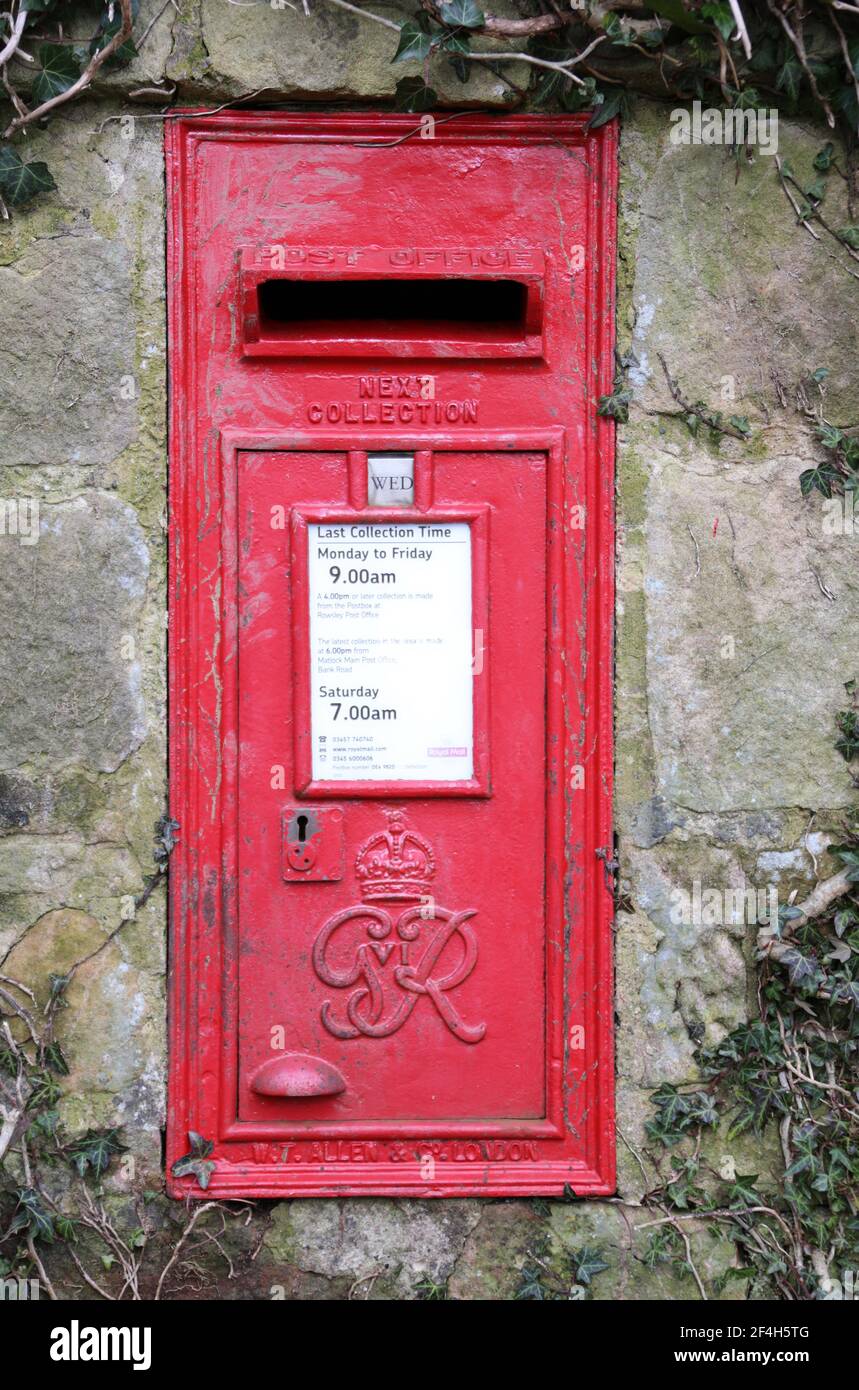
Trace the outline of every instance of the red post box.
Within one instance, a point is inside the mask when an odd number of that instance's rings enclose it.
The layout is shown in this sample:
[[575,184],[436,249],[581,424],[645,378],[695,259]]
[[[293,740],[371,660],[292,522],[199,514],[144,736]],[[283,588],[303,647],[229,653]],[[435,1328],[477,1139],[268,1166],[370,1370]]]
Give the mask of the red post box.
[[[609,1193],[613,1184],[610,820],[612,489],[610,425],[595,410],[610,385],[615,139],[612,125],[588,132],[586,119],[225,114],[183,116],[168,128],[171,384],[171,807],[180,828],[171,866],[171,1065],[169,1163],[188,1151],[191,1130],[212,1143],[210,1195]],[[201,1194],[192,1174],[171,1180],[175,1195]]]

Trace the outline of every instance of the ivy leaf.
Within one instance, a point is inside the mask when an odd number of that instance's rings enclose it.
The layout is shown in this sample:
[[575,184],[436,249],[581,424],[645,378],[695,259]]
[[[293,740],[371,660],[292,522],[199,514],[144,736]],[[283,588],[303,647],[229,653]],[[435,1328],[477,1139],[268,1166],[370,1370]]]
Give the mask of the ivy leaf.
[[[847,877],[849,881],[854,882],[859,881],[859,853],[846,847],[834,847],[833,852],[836,853],[848,870]],[[859,731],[854,728],[851,720],[850,725],[851,732],[855,733]],[[839,727],[842,727],[842,721],[839,717]],[[847,713],[848,717],[852,715],[852,711]]]
[[[119,6],[115,4],[112,15],[109,6],[103,11],[99,28],[89,47],[89,55],[94,55],[107,46],[114,36],[120,32],[123,22],[123,17]],[[110,57],[109,63],[119,65],[129,62],[138,52],[132,36],[129,36]],[[136,22],[139,12],[140,0],[131,0],[131,9],[132,23]]]
[[470,35],[450,31],[445,33],[441,45],[442,49],[457,56],[451,60],[453,64],[459,63],[468,74],[468,66],[462,62],[461,55],[467,55],[470,50]]
[[71,979],[71,975],[58,975],[53,972],[49,974],[50,998],[52,1002],[63,994]]
[[681,0],[655,0],[647,6],[656,13],[689,34],[699,34],[706,33],[706,27],[695,17],[690,13]]
[[216,1165],[209,1157],[214,1150],[214,1143],[193,1131],[188,1131],[188,1138],[191,1151],[174,1162],[171,1168],[172,1174],[177,1177],[195,1176],[201,1188],[206,1189]]
[[791,102],[795,102],[799,94],[802,78],[802,69],[796,57],[789,57],[779,71],[776,78],[776,89],[786,93]]
[[169,861],[170,856],[177,844],[176,831],[180,830],[180,823],[164,814],[155,824],[155,848],[153,852],[153,859],[160,869],[165,869]]
[[39,104],[64,93],[77,81],[81,74],[80,66],[69,48],[63,45],[41,44],[38,50],[38,59],[41,65],[41,71],[37,74],[33,86],[33,94]]
[[827,449],[836,450],[842,443],[844,439],[843,433],[835,426],[824,424],[818,427],[818,436],[821,442]]
[[760,1201],[760,1194],[755,1191],[754,1185],[758,1179],[759,1175],[755,1174],[742,1175],[738,1174],[734,1182],[729,1189],[729,1199],[732,1206],[757,1205]]
[[832,471],[824,466],[816,468],[805,470],[800,474],[799,481],[802,497],[808,497],[815,488],[827,499],[832,498]]
[[214,1146],[214,1142],[205,1138],[195,1131],[188,1131],[188,1139],[191,1146],[192,1156],[206,1158],[213,1152]]
[[541,1270],[525,1266],[521,1270],[521,1285],[515,1296],[517,1300],[546,1301],[541,1280]]
[[209,1160],[195,1159],[189,1156],[185,1156],[173,1163],[171,1171],[175,1177],[195,1176],[201,1188],[207,1189],[212,1173],[215,1168],[215,1163]]
[[848,1003],[852,1004],[854,1008],[859,1008],[859,981],[849,981],[847,982],[842,982],[833,989],[832,994],[833,999],[839,1002]]
[[628,109],[628,101],[627,94],[623,89],[613,91],[598,107],[588,123],[588,129],[595,129],[604,124],[618,114],[625,114]]
[[10,1224],[8,1234],[26,1231],[36,1239],[41,1239],[48,1243],[53,1243],[55,1236],[54,1226],[50,1215],[43,1206],[37,1190],[29,1188],[18,1191],[18,1204]]
[[797,949],[791,948],[782,955],[782,962],[787,966],[791,984],[795,986],[807,983],[814,979],[818,969],[816,960],[812,957],[806,957]]
[[50,1043],[43,1049],[42,1058],[43,1065],[56,1074],[65,1076],[69,1075],[69,1068],[59,1043],[55,1041]]
[[119,1131],[115,1129],[103,1131],[89,1130],[82,1136],[74,1141],[65,1151],[72,1165],[82,1178],[88,1169],[92,1169],[93,1175],[97,1177],[107,1170],[114,1155],[124,1151],[125,1147],[119,1140]]
[[722,0],[718,3],[704,3],[699,12],[702,17],[710,19],[723,38],[729,40],[735,28],[735,22],[729,5]]
[[40,1111],[31,1122],[31,1129],[50,1137],[55,1137],[57,1126],[59,1122],[59,1112],[55,1109],[46,1109]]
[[830,141],[825,144],[818,152],[813,161],[813,167],[819,172],[827,172],[830,168],[834,159],[834,144]]
[[622,390],[599,398],[597,406],[597,414],[614,419],[620,423],[628,422],[629,404],[632,398],[632,393],[626,390]]
[[0,148],[0,192],[7,203],[11,206],[20,206],[39,194],[54,189],[56,185],[47,165],[41,161],[33,161],[25,165],[17,152],[8,146]]
[[77,1239],[77,1230],[75,1221],[71,1218],[62,1214],[58,1214],[55,1219],[55,1229],[60,1238],[69,1243],[76,1243]]
[[444,23],[453,27],[459,27],[469,29],[481,28],[485,23],[485,15],[472,0],[450,0],[450,3],[441,4],[439,8],[440,16]]
[[590,1284],[592,1276],[609,1268],[609,1264],[604,1261],[600,1250],[588,1247],[583,1247],[574,1260],[577,1282],[586,1286]]
[[853,249],[859,249],[859,226],[853,225],[840,229],[838,236],[842,241]]
[[394,108],[399,111],[416,112],[426,111],[437,105],[438,97],[434,89],[428,86],[420,76],[401,79],[396,86],[394,100]]
[[403,23],[400,27],[400,36],[398,48],[391,62],[421,61],[429,55],[432,45],[432,38],[430,34],[423,31],[416,22],[410,20]]

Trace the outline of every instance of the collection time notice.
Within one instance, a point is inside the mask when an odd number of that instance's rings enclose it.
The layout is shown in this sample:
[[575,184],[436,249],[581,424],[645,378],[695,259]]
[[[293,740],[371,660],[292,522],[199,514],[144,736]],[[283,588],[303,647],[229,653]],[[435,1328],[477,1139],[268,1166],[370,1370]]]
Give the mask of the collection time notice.
[[473,775],[471,527],[466,522],[376,523],[350,521],[308,525],[312,750],[314,780],[405,780],[460,781]]

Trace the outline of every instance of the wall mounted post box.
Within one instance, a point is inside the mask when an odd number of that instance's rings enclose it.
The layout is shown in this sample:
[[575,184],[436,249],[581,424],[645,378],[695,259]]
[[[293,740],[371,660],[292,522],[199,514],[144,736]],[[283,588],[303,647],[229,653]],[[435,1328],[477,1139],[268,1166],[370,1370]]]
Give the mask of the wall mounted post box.
[[[224,1196],[608,1193],[613,1187],[610,810],[612,491],[610,424],[596,413],[597,398],[610,390],[615,130],[588,131],[585,119],[221,113],[181,116],[168,129],[171,383],[171,810],[180,827],[171,866],[171,1009],[170,1166],[189,1149],[189,1131],[212,1143],[209,1194]],[[172,1177],[175,1195],[201,1195],[195,1175]]]

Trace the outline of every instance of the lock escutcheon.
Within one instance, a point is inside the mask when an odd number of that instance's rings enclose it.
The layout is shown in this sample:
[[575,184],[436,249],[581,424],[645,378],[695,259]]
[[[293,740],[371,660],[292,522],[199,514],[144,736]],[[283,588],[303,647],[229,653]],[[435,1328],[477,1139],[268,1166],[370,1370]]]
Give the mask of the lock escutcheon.
[[282,876],[286,882],[301,882],[338,881],[343,875],[343,811],[338,807],[317,807],[304,805],[285,808],[282,814]]

